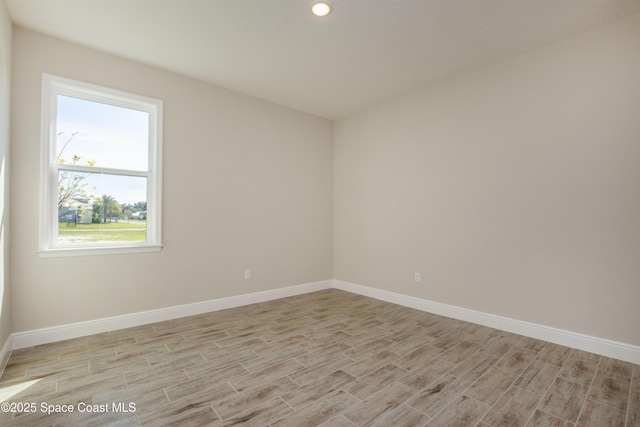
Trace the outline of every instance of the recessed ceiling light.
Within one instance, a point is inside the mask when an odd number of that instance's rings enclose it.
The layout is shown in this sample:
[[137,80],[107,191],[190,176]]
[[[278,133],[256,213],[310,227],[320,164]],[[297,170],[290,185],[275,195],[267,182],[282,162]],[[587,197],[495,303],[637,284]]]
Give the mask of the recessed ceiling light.
[[324,2],[317,2],[312,5],[312,6],[311,10],[314,15],[319,17],[323,17],[328,15],[331,11],[331,9],[330,5]]

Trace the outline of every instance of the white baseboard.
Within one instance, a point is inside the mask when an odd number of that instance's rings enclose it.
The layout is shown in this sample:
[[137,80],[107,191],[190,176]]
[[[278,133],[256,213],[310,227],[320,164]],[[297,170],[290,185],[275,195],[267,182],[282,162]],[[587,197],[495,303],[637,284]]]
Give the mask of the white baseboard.
[[12,349],[16,349],[136,326],[256,303],[333,288],[444,316],[466,321],[602,355],[640,365],[640,347],[632,345],[495,315],[378,289],[337,280],[327,280],[317,282],[212,300],[148,311],[15,333],[10,336],[0,351],[0,368],[4,368]]
[[253,293],[159,309],[63,325],[16,333],[12,334],[12,344],[9,348],[17,349],[95,334],[194,315],[272,300],[331,288],[333,284],[332,280],[317,282]]
[[640,347],[629,344],[618,342],[518,320],[441,303],[337,280],[333,280],[334,288],[419,310],[481,325],[570,347],[633,363],[640,364]]
[[13,340],[10,334],[3,346],[0,350],[0,378],[3,373],[12,351],[13,347]]

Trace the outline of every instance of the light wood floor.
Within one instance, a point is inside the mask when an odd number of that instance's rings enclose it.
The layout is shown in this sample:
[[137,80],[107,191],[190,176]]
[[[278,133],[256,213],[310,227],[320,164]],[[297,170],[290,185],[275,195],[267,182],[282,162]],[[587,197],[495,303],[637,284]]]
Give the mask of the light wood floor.
[[[33,426],[62,425],[162,425],[350,426],[573,426],[640,426],[640,366],[339,291],[330,290],[14,351],[0,380],[0,394],[16,393],[5,401],[14,403],[11,410],[27,403],[34,413],[0,413],[0,424]],[[73,413],[60,413],[62,405],[72,405]],[[97,413],[79,412],[88,408],[109,412]],[[42,412],[52,407],[52,415]],[[130,412],[115,412],[125,407]]]

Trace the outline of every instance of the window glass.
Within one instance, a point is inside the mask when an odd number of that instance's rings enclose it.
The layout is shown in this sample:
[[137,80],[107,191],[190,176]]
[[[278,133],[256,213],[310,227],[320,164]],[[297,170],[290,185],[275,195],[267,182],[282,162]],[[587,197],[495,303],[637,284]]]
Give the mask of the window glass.
[[96,166],[132,170],[144,171],[148,170],[149,124],[149,113],[122,107],[61,95],[57,95],[57,121],[56,156],[59,162],[65,164],[72,163],[74,156],[78,156],[80,162],[93,162]]
[[[83,172],[75,172],[60,170],[59,174],[58,217],[58,241],[59,245],[109,243],[115,244],[147,241],[147,223],[146,178],[142,177]],[[67,190],[74,185],[80,190]]]

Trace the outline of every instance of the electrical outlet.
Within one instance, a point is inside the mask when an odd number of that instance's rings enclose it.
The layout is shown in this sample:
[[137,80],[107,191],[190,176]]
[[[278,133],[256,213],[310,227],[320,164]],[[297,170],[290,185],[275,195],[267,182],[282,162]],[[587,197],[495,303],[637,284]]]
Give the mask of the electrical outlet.
[[415,272],[414,275],[414,282],[416,283],[420,283],[421,281],[421,273],[417,272]]
[[245,280],[250,280],[252,277],[252,273],[250,269],[246,269],[244,274],[245,276]]

